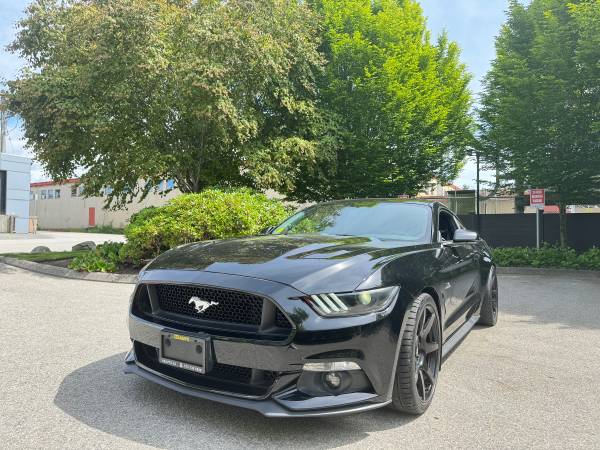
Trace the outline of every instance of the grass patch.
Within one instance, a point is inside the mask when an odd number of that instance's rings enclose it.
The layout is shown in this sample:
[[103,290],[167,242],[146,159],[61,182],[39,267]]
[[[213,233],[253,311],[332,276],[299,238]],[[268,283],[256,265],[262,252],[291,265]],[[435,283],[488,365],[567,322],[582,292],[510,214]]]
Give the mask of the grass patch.
[[42,262],[57,261],[62,260],[71,259],[84,256],[91,251],[85,250],[83,251],[70,251],[58,252],[36,253],[10,253],[0,254],[2,256],[23,260],[35,262]]
[[101,226],[97,226],[89,228],[86,229],[86,232],[90,233],[111,234],[124,234],[124,229],[120,228],[113,228],[112,226],[108,225],[103,225]]
[[88,233],[108,234],[123,235],[125,230],[121,228],[114,228],[109,225],[103,225],[99,226],[87,228],[77,228],[55,229],[41,229],[38,231],[48,231],[65,232]]

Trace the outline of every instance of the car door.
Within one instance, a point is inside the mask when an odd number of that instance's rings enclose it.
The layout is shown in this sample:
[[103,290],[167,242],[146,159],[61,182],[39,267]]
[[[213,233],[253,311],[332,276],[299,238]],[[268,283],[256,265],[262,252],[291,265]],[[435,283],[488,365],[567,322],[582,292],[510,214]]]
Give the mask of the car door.
[[479,266],[478,254],[475,242],[454,242],[453,238],[455,230],[464,227],[455,215],[445,208],[440,208],[438,215],[438,238],[441,248],[443,265],[442,269],[447,285],[445,324],[445,336],[449,336],[465,322],[467,315],[472,304],[477,301],[479,286],[478,282]]

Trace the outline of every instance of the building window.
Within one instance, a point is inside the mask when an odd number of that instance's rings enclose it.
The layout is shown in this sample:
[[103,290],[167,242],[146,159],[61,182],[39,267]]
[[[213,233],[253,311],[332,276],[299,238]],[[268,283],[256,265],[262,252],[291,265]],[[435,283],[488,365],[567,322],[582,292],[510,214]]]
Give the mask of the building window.
[[48,189],[47,192],[47,199],[54,199],[54,190],[52,189]]
[[42,190],[41,193],[41,199],[43,200],[47,199],[47,190]]
[[7,171],[0,171],[0,215],[4,215],[6,212],[7,192],[6,194],[7,176]]
[[55,199],[59,199],[60,197],[61,190],[59,189],[55,189],[54,193],[54,197]]
[[77,197],[78,191],[78,186],[74,184],[72,185],[71,186],[71,197]]

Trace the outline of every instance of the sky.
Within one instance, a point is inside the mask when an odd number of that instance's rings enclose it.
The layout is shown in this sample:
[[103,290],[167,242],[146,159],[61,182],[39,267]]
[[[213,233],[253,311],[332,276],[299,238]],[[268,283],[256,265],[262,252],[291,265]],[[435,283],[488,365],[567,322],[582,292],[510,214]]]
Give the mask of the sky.
[[[508,0],[419,0],[433,36],[437,35],[445,30],[451,40],[456,41],[461,49],[461,59],[466,65],[472,76],[470,89],[477,101],[482,88],[481,82],[490,67],[491,62],[495,56],[495,39],[506,19],[506,12],[508,8]],[[460,175],[453,183],[460,187],[467,186],[475,188],[476,168],[473,160],[468,160]],[[480,175],[481,179],[493,181],[494,173],[481,171]]]
[[[508,0],[419,0],[428,20],[428,25],[434,37],[446,30],[450,39],[458,43],[462,51],[461,59],[466,65],[473,78],[470,87],[476,99],[481,91],[481,80],[489,68],[495,53],[494,40],[506,18],[505,12],[508,7]],[[13,41],[16,32],[15,23],[22,17],[29,0],[0,0],[0,87],[3,81],[16,77],[23,64],[19,58],[5,50],[6,45]],[[27,154],[19,122],[13,117],[9,122],[8,152],[16,154]],[[475,165],[469,160],[455,183],[459,186],[468,185],[474,188],[474,180],[476,176]],[[34,164],[32,171],[32,181],[48,179],[38,164]],[[491,178],[491,174],[482,173],[482,179]]]

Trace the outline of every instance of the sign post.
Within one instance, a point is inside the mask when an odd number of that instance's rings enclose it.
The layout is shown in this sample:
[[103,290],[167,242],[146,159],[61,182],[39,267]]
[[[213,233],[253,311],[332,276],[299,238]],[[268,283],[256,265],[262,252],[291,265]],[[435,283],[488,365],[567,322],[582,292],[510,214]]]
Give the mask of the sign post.
[[541,222],[540,218],[543,213],[545,205],[545,189],[530,189],[530,206],[536,208],[536,247],[539,249],[541,245]]
[[543,213],[543,209],[538,208],[537,210],[536,208],[536,248],[539,249],[541,245],[541,233],[542,235],[541,228],[541,217]]

